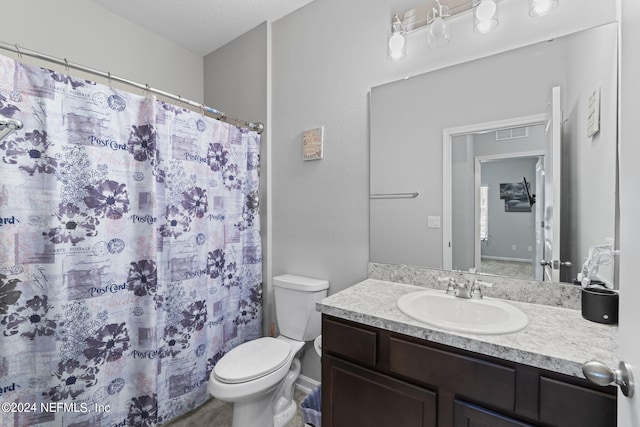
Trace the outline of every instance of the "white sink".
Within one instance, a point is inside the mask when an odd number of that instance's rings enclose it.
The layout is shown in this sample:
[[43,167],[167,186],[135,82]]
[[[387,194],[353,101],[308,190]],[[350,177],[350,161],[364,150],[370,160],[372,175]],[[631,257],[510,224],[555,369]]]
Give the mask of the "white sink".
[[491,299],[464,299],[436,291],[418,291],[401,296],[396,303],[400,311],[416,320],[443,329],[465,333],[480,334],[506,334],[518,331],[526,327],[528,323],[528,318],[522,311],[512,305],[499,300]]

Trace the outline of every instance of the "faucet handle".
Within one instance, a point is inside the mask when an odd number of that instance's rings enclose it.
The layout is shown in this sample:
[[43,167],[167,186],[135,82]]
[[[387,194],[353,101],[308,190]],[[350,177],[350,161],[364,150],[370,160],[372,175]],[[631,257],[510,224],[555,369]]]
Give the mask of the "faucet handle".
[[450,277],[437,277],[438,283],[442,284],[446,283],[446,294],[450,295],[454,295],[456,292],[456,286],[454,280]]
[[454,280],[452,279],[450,279],[447,285],[446,292],[446,294],[451,295],[456,295],[457,293],[457,286]]
[[492,287],[493,283],[481,281],[479,280],[475,280],[472,286],[471,285],[470,294],[471,298],[475,298],[479,299],[483,298],[482,289],[482,287]]

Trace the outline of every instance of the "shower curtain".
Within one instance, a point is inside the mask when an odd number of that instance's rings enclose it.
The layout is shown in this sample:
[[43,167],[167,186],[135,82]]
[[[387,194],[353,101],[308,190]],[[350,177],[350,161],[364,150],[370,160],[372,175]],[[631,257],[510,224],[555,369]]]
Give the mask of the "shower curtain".
[[154,426],[168,421],[207,400],[206,384],[212,368],[225,353],[238,344],[261,336],[261,246],[258,211],[259,135],[148,96],[137,95],[0,56],[0,114],[23,121],[25,126],[0,142],[0,384],[0,426]]

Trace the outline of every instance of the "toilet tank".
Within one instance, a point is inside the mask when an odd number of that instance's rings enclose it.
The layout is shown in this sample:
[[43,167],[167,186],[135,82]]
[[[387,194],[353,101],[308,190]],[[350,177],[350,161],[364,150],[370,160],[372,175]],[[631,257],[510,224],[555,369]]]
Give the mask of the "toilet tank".
[[316,302],[326,297],[329,285],[328,281],[293,275],[285,274],[273,278],[275,297],[276,316],[280,334],[288,338],[300,341],[311,341],[321,334],[321,316],[315,307]]

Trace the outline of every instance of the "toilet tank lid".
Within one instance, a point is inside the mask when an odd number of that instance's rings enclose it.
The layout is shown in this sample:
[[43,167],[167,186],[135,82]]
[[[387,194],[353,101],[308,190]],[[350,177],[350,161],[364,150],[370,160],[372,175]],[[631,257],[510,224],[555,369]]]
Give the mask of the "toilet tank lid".
[[329,282],[326,280],[322,280],[289,274],[287,274],[273,277],[273,286],[282,288],[305,291],[321,291],[329,288]]

